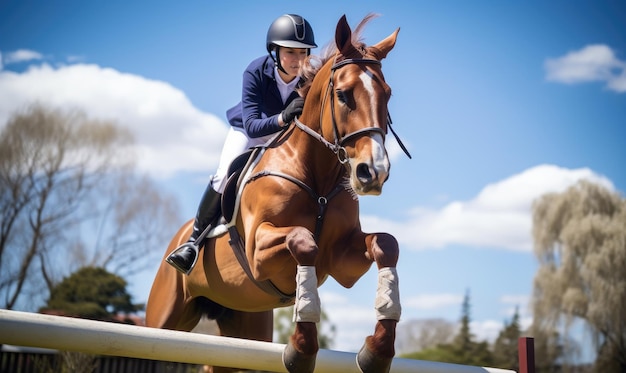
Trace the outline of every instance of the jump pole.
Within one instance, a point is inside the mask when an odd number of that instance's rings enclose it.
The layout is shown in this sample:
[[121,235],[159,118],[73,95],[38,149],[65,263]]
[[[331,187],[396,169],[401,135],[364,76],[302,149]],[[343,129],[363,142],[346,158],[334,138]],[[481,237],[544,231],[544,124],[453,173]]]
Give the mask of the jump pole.
[[[30,347],[36,347],[101,355],[107,355],[196,364],[210,365],[276,372],[287,372],[282,363],[282,355],[285,345],[281,344],[215,336],[129,325],[49,315],[6,310],[0,310],[0,344],[7,344]],[[391,373],[515,373],[510,370],[499,369],[398,358],[394,358],[391,368]],[[317,356],[316,371],[330,373],[359,373],[356,363],[356,354],[329,350],[320,350]]]

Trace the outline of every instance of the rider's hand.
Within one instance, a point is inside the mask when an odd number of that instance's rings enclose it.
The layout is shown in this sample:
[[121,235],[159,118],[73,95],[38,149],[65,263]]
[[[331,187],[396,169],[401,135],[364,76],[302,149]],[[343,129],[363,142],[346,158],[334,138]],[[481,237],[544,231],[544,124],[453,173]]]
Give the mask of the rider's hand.
[[302,113],[304,102],[304,98],[298,97],[291,102],[283,111],[281,114],[284,125],[288,125],[292,122],[294,118]]

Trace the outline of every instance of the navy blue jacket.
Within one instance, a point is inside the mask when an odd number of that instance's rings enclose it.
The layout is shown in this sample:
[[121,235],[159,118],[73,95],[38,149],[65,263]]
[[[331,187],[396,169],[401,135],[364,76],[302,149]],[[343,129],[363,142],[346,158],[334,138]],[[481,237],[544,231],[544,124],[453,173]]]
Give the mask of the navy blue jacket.
[[278,122],[278,116],[292,100],[299,96],[294,90],[291,94],[284,105],[277,86],[274,66],[274,60],[268,55],[253,60],[243,73],[242,94],[242,101],[227,111],[227,119],[232,126],[244,128],[250,138],[260,137],[272,134],[280,130]]

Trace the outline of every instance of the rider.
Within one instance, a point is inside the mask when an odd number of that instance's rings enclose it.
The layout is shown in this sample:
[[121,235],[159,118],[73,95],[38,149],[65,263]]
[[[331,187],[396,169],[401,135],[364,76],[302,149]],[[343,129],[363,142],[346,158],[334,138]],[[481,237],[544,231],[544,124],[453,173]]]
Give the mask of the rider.
[[277,18],[270,26],[267,33],[266,44],[268,55],[253,60],[243,73],[242,101],[227,111],[227,117],[231,126],[223,147],[219,165],[203,195],[198,208],[189,242],[177,247],[165,260],[182,273],[189,274],[195,263],[201,242],[196,242],[200,234],[219,218],[221,210],[221,196],[225,187],[228,168],[233,160],[249,148],[264,143],[283,127],[289,125],[295,117],[301,114],[304,102],[298,95],[295,89],[299,81],[299,68],[312,49],[316,47],[312,27],[303,17],[293,14],[286,14]]

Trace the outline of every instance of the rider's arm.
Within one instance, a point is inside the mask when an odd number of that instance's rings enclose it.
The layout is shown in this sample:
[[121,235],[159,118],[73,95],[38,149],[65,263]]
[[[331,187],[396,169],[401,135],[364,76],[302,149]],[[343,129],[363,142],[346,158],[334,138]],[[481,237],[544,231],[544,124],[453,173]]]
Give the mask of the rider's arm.
[[249,68],[244,71],[242,89],[242,119],[243,125],[247,133],[251,138],[264,136],[272,134],[280,130],[281,124],[279,121],[280,113],[284,108],[275,81],[267,75],[267,58],[266,62],[255,68]]

